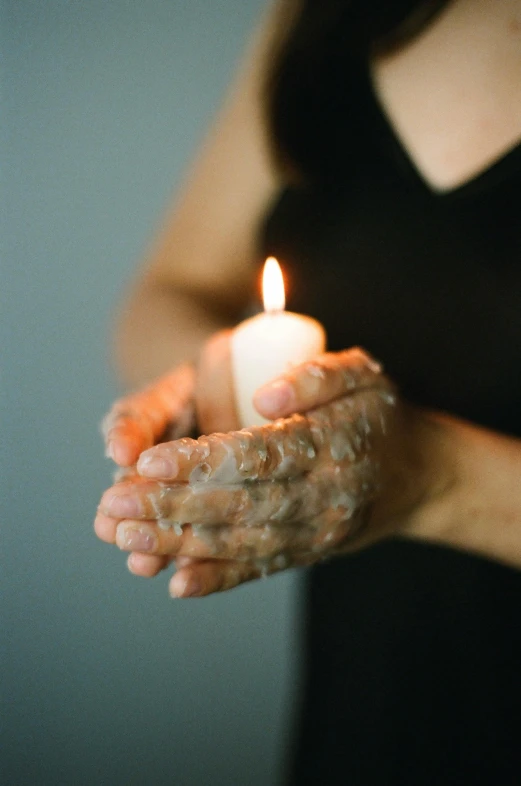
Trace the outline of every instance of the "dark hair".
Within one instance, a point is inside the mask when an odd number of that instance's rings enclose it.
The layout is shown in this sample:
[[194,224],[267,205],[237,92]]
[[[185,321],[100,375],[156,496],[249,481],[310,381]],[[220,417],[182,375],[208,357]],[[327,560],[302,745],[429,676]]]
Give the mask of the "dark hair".
[[[274,155],[278,163],[295,180],[313,180],[319,178],[324,168],[324,149],[334,150],[345,130],[345,118],[357,114],[350,82],[354,78],[355,64],[366,63],[369,52],[375,48],[387,50],[398,46],[419,31],[435,13],[447,4],[448,0],[300,0],[300,9],[285,38],[274,55],[266,86],[266,105]],[[344,117],[344,125],[335,123],[337,117]]]

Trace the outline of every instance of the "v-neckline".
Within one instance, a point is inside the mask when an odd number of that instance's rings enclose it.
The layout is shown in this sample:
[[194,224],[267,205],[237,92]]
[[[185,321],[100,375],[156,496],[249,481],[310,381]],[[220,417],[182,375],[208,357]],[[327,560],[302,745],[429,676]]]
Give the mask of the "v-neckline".
[[504,181],[505,177],[514,170],[521,169],[521,138],[511,147],[469,179],[449,189],[437,189],[422,173],[395,129],[377,93],[372,73],[371,62],[366,60],[365,77],[370,104],[378,123],[407,170],[410,176],[417,186],[434,199],[445,200],[480,192],[485,188],[492,188],[497,184]]

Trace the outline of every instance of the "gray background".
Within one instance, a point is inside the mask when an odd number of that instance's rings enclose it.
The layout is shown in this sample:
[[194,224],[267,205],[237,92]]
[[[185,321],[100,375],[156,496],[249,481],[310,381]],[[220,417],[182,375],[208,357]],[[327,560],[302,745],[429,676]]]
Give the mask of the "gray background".
[[1,341],[1,582],[2,699],[1,782],[8,784],[174,784],[178,786],[274,784],[288,739],[288,723],[297,673],[295,624],[300,578],[290,575],[248,586],[225,596],[192,602],[172,601],[167,597],[167,575],[149,582],[129,575],[122,553],[95,540],[91,522],[99,496],[110,480],[110,466],[102,457],[97,423],[115,393],[106,358],[112,310],[221,98],[247,36],[263,5],[262,0],[60,0],[10,0],[2,5],[2,150],[3,215],[0,299]]

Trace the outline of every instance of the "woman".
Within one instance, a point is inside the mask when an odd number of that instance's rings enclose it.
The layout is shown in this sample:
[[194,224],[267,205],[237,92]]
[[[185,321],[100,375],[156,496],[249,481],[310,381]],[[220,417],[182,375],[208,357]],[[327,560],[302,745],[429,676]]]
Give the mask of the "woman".
[[[307,684],[294,782],[336,784],[519,783],[520,640],[517,623],[521,586],[521,516],[521,379],[516,358],[521,344],[521,236],[517,222],[521,176],[521,2],[514,0],[371,3],[306,1],[296,8],[276,7],[262,29],[180,201],[128,302],[118,337],[121,366],[129,384],[138,385],[201,353],[196,386],[187,365],[115,404],[105,423],[108,452],[126,472],[126,480],[104,493],[96,521],[98,536],[131,552],[128,565],[136,574],[153,576],[175,558],[178,569],[170,584],[174,596],[204,595],[291,565],[320,563],[325,557],[349,554],[314,568],[310,581]],[[278,253],[290,270],[299,267],[291,306],[324,322],[332,352],[265,386],[255,397],[260,413],[284,422],[238,435],[229,375],[229,333],[215,332],[237,321],[249,303],[261,251]],[[162,441],[167,427],[182,431],[194,396],[201,433],[229,432],[196,441]],[[342,351],[358,343],[385,362],[387,377],[364,351]],[[265,85],[269,85],[269,123],[264,123]]]

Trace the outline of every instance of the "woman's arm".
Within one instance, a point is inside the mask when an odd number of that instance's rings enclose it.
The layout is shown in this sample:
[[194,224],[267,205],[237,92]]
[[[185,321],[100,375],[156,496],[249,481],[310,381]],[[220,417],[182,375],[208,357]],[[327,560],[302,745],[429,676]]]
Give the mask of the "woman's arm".
[[261,428],[161,444],[141,454],[137,465],[138,477],[108,491],[102,498],[96,526],[99,536],[125,550],[145,552],[154,559],[182,558],[170,588],[174,595],[208,594],[293,565],[307,565],[334,555],[356,550],[391,535],[434,541],[521,568],[521,442],[451,417],[432,412],[401,401],[390,382],[363,352],[353,350],[341,353],[330,353],[295,368],[256,394],[256,406],[265,417],[282,419]]
[[179,365],[196,359],[205,340],[220,329],[235,322],[251,298],[257,250],[256,245],[258,227],[262,216],[282,184],[271,159],[263,108],[264,74],[278,37],[290,22],[285,2],[274,4],[253,39],[228,98],[188,178],[182,192],[121,307],[115,334],[115,363],[124,384],[139,391],[115,402],[103,423],[107,455],[122,466],[132,466],[141,451],[155,443],[173,425],[178,433],[188,420],[192,403],[196,397],[201,430],[231,429],[235,426],[224,383],[220,391],[213,370],[222,359],[223,341],[211,341],[212,362],[201,365],[197,390],[212,388],[211,402],[196,393],[193,374],[188,366],[177,369]]
[[[396,535],[426,540],[471,552],[521,568],[521,440],[498,433],[448,414],[427,410],[402,402],[395,412],[395,428],[383,442],[379,459],[384,473],[382,477],[383,488],[373,509],[373,524],[376,532],[386,529]],[[346,367],[337,355],[336,367],[322,380],[317,380],[305,373],[305,366],[287,374],[282,385],[280,379],[256,392],[256,405],[266,417],[285,417],[296,411],[304,412],[335,400],[341,395]],[[353,363],[349,354],[347,364]]]
[[521,440],[502,435],[447,415],[426,413],[436,439],[439,470],[446,478],[448,470],[451,479],[442,492],[420,508],[406,521],[402,531],[404,535],[434,542],[471,552],[521,568]]
[[288,20],[277,2],[256,34],[228,98],[195,163],[173,211],[162,230],[122,307],[116,333],[116,357],[118,369],[123,380],[132,387],[139,386],[183,361],[195,359],[203,341],[213,332],[236,321],[254,291],[257,231],[262,216],[281,186],[281,181],[271,161],[264,116],[263,97],[265,69],[283,22]]
[[[266,67],[280,36],[284,35],[291,20],[287,2],[276,0],[254,37],[225,104],[191,172],[179,199],[122,305],[115,335],[115,356],[120,378],[138,392],[117,400],[103,422],[106,454],[122,467],[131,468],[141,452],[163,438],[167,429],[181,435],[191,420],[194,400],[197,406],[200,427],[204,431],[232,428],[234,415],[225,383],[219,388],[215,373],[216,363],[226,366],[227,343],[219,338],[211,342],[212,363],[201,363],[197,389],[191,367],[178,364],[196,359],[206,338],[235,321],[251,298],[257,250],[256,243],[259,221],[283,183],[271,160],[264,114],[264,86]],[[153,575],[168,563],[167,559],[132,554],[129,563],[141,575]],[[208,402],[202,393],[211,386],[212,399]],[[161,375],[159,379],[147,387],[142,386]]]

